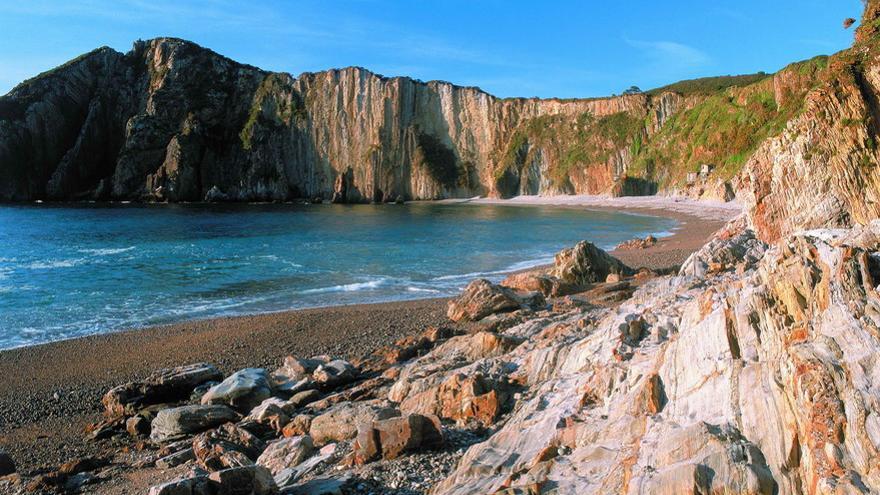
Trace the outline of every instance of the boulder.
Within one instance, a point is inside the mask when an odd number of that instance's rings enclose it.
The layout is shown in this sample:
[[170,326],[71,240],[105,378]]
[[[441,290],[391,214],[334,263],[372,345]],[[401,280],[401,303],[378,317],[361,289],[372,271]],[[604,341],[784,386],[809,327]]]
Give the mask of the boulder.
[[126,431],[133,437],[148,436],[151,430],[150,421],[145,417],[140,415],[136,415],[126,420]]
[[287,403],[288,410],[296,410],[318,400],[321,398],[321,393],[314,389],[304,391],[293,395]]
[[204,202],[220,202],[229,201],[231,198],[218,187],[214,185],[207,191],[204,197]]
[[321,365],[330,360],[323,357],[306,359],[289,356],[286,357],[282,366],[270,374],[270,380],[273,387],[276,392],[287,395],[292,395],[305,390],[312,388],[312,373]]
[[429,417],[417,414],[412,414],[406,416],[377,421],[370,424],[362,424],[358,426],[357,438],[353,447],[356,463],[362,464],[376,460],[380,457],[386,459],[394,459],[406,452],[411,452],[426,449],[436,448],[442,445],[443,439],[439,418]]
[[189,405],[174,408],[166,409],[159,412],[151,424],[151,432],[150,437],[153,441],[162,442],[182,436],[201,432],[228,422],[236,421],[240,416],[233,410],[223,405]]
[[102,399],[107,415],[111,417],[128,416],[149,405],[180,401],[186,399],[196,387],[206,382],[222,379],[222,374],[213,365],[206,363],[198,363],[189,365],[156,371],[142,381],[131,382],[115,387],[106,393]]
[[291,408],[288,402],[275,397],[270,397],[264,401],[250,412],[248,416],[244,418],[243,422],[256,426],[259,426],[262,430],[280,433],[283,428],[290,420],[287,410]]
[[285,437],[290,437],[304,435],[308,433],[310,429],[312,420],[314,416],[307,414],[297,414],[283,429],[281,434]]
[[0,451],[0,476],[8,475],[16,472],[16,466],[14,462],[10,456],[4,452]]
[[565,283],[581,287],[594,283],[605,281],[609,274],[614,273],[627,275],[632,274],[633,270],[591,243],[586,241],[581,241],[575,247],[562,250],[555,257],[554,266],[550,274]]
[[196,476],[198,477],[187,478],[175,481],[164,483],[150,488],[148,495],[215,495],[216,491],[216,487],[211,483],[207,476]]
[[502,281],[500,285],[517,291],[526,292],[536,292],[540,293],[545,297],[557,297],[566,295],[574,292],[576,288],[564,283],[556,277],[544,274],[532,273],[522,273],[512,274]]
[[362,423],[371,423],[375,421],[399,416],[400,412],[395,409],[359,402],[342,402],[334,406],[326,412],[313,418],[309,428],[309,433],[313,440],[315,445],[323,445],[332,441],[338,442],[355,438],[357,434],[357,424]]
[[657,238],[652,235],[649,235],[644,238],[635,238],[624,242],[619,244],[614,250],[634,250],[647,249],[656,245],[658,241]]
[[196,459],[193,448],[189,447],[160,458],[155,461],[155,466],[161,469],[168,469]]
[[349,383],[357,377],[357,370],[352,364],[344,360],[338,359],[320,365],[315,369],[312,375],[314,381],[323,388],[332,388]]
[[265,450],[259,457],[256,462],[270,471],[273,476],[278,474],[285,469],[297,466],[311,456],[315,451],[314,444],[311,437],[307,435],[285,438],[280,439],[269,444]]
[[230,468],[209,474],[209,480],[216,485],[217,495],[276,495],[279,491],[278,487],[268,470],[261,466],[253,465]]
[[272,389],[266,371],[260,368],[246,368],[231,375],[219,384],[211,388],[201,399],[201,404],[225,404],[239,411],[247,413],[259,405],[266,399],[272,396]]
[[400,408],[403,412],[437,416],[441,418],[455,421],[460,424],[465,424],[472,421],[484,426],[489,426],[493,424],[502,411],[502,395],[491,381],[487,379],[480,373],[467,374],[463,373],[454,373],[438,385],[421,392],[405,398],[400,404]]
[[265,443],[258,437],[238,426],[228,422],[217,429],[200,434],[193,441],[193,450],[197,461],[201,467],[209,471],[216,471],[232,467],[253,464],[266,447]]
[[523,296],[508,288],[496,285],[485,279],[478,279],[471,282],[459,297],[448,302],[447,317],[456,322],[463,322],[476,321],[493,314],[514,311],[520,309],[539,309],[547,304],[539,293],[530,293]]

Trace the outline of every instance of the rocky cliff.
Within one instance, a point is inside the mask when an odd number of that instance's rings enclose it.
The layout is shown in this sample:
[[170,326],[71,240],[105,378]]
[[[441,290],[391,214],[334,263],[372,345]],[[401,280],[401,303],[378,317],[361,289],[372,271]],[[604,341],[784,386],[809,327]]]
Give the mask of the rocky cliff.
[[[659,190],[730,199],[732,191],[727,183],[765,138],[775,136],[804,103],[804,94],[825,62],[790,67],[776,75],[691,81],[650,93],[584,100],[500,99],[479,90],[436,81],[425,83],[403,77],[385,78],[358,67],[299,75],[272,73],[238,63],[183,40],[163,38],[137,42],[126,55],[104,47],[22,83],[0,99],[0,200],[69,199],[120,199],[156,201],[331,199],[356,202],[456,197],[578,193],[651,194]],[[719,171],[697,181],[687,177],[708,162]]]

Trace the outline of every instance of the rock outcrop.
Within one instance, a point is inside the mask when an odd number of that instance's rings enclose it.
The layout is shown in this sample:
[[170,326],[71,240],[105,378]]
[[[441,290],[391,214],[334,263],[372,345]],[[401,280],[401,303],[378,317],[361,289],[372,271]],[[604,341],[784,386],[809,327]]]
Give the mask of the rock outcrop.
[[[482,195],[505,197],[524,194],[608,193],[614,195],[654,194],[659,190],[730,200],[730,181],[739,169],[740,156],[749,156],[762,138],[778,135],[780,125],[802,106],[804,89],[812,87],[815,77],[801,77],[801,67],[791,67],[778,75],[714,80],[708,91],[675,84],[667,90],[605,98],[573,100],[510,98],[501,100],[478,89],[436,81],[426,83],[403,77],[387,78],[357,67],[291,76],[240,64],[195,44],[171,37],[136,42],[127,54],[103,47],[18,85],[0,100],[0,201],[95,199],[155,201],[238,201],[331,200],[335,202],[388,202]],[[736,121],[748,123],[735,136],[713,135],[691,155],[680,156],[685,142],[703,131],[691,128],[693,122],[720,129],[731,126],[724,116],[735,111],[743,115]],[[720,170],[702,181],[698,192],[685,187],[687,175],[710,163]]]
[[876,2],[870,1],[860,25],[856,43],[853,48],[830,57],[826,68],[821,74],[821,84],[807,94],[803,111],[788,123],[785,129],[779,136],[764,142],[751,158],[738,178],[739,195],[750,212],[749,218],[761,238],[770,243],[803,228],[834,228],[867,223],[880,216],[880,174],[877,165],[880,154],[877,143],[880,138],[880,41],[875,30],[880,16]]
[[206,430],[228,422],[238,420],[238,415],[231,409],[222,405],[188,405],[179,407],[161,410],[153,421],[151,427],[151,438],[155,441],[162,441]]
[[242,412],[250,411],[272,396],[272,391],[267,372],[260,368],[247,368],[231,375],[222,382],[210,388],[201,398],[202,404],[225,404]]
[[188,398],[195,388],[206,383],[222,379],[222,374],[212,365],[205,363],[199,363],[155,372],[142,381],[128,383],[114,388],[107,392],[102,399],[105,409],[105,413],[110,417],[129,416],[149,405],[173,402]]

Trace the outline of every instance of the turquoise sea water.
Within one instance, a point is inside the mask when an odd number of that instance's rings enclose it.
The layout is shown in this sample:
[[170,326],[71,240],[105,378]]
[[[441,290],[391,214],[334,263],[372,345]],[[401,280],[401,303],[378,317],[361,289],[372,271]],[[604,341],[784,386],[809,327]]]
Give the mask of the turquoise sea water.
[[256,313],[308,307],[445,296],[454,294],[474,277],[503,278],[505,273],[551,261],[554,253],[585,238],[607,249],[631,237],[670,231],[676,223],[668,219],[565,208],[480,205],[414,204],[406,205],[52,205],[0,206],[0,349],[40,343],[72,337],[197,318]]

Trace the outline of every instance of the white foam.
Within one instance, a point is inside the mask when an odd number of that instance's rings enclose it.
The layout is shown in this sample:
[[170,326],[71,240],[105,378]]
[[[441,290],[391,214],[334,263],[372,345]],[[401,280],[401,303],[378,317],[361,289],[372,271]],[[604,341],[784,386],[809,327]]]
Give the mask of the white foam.
[[89,254],[96,256],[106,256],[118,254],[130,251],[135,249],[135,246],[129,246],[131,247],[119,248],[91,249],[82,249],[78,252]]
[[86,260],[82,258],[77,258],[75,259],[51,260],[34,262],[25,266],[25,268],[34,270],[43,269],[70,268],[82,264]]
[[448,281],[464,279],[470,279],[484,277],[488,277],[508,274],[552,263],[553,259],[551,256],[543,258],[519,262],[513,264],[501,270],[480,272],[472,272],[461,274],[448,275],[436,277],[431,279],[433,281]]
[[424,288],[410,286],[405,289],[409,292],[422,293],[427,293],[438,294],[442,292],[440,290]]
[[384,278],[372,280],[369,281],[345,284],[319,288],[311,289],[300,291],[300,294],[316,294],[338,292],[352,292],[375,289],[383,285],[388,281]]

